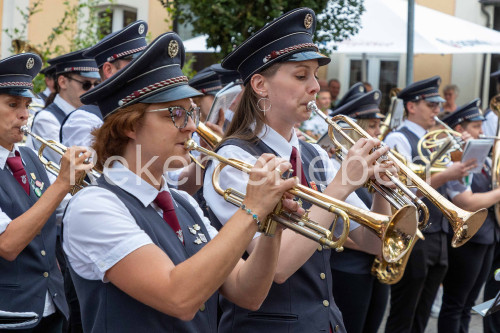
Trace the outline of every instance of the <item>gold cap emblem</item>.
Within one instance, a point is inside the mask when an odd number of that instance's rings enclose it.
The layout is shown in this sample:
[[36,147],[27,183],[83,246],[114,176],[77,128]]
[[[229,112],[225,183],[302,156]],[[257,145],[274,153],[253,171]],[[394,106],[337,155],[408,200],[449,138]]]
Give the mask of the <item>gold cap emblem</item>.
[[374,94],[374,100],[377,100],[379,98],[379,94],[380,93],[376,92]]
[[27,69],[31,69],[34,65],[35,61],[34,62],[34,58],[30,57],[27,61],[26,66]]
[[138,32],[141,36],[144,32],[145,30],[145,28],[144,24],[140,24],[139,29],[138,27]]
[[313,18],[311,14],[307,14],[305,17],[304,21],[304,25],[306,29],[308,29],[312,26],[313,20]]
[[171,58],[173,58],[178,54],[179,48],[178,42],[176,40],[172,40],[169,42],[168,49],[168,53]]

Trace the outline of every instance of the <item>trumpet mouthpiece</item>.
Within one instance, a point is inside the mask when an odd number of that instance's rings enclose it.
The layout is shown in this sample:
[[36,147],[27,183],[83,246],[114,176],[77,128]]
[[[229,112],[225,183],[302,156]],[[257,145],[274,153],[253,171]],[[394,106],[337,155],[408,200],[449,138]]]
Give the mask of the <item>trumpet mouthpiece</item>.
[[307,106],[307,110],[310,111],[315,111],[313,110],[317,109],[316,103],[313,99],[312,101],[308,102]]
[[20,127],[20,132],[21,132],[26,135],[28,135],[30,131],[29,130],[28,126],[26,125],[24,125]]
[[192,139],[190,139],[186,141],[184,145],[186,150],[190,151],[197,148],[198,144]]

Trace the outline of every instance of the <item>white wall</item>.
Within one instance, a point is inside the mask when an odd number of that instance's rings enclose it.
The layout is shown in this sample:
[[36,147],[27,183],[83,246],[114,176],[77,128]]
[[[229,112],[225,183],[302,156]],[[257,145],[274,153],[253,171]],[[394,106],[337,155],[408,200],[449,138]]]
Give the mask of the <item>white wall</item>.
[[[2,28],[1,58],[4,58],[13,54],[9,50],[11,47],[11,40],[5,31],[7,29],[12,32],[12,31],[16,26],[19,30],[23,23],[23,18],[19,12],[18,7],[25,11],[29,4],[29,0],[7,0],[3,1]],[[25,39],[27,36],[27,30],[24,37]]]

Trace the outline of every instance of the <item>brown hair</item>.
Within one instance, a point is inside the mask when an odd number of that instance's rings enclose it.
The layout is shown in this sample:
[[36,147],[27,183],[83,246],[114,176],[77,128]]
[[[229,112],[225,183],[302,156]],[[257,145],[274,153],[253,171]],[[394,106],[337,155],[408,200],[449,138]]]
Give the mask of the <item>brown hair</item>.
[[107,159],[113,156],[122,156],[124,150],[130,139],[126,134],[127,131],[133,130],[137,124],[140,124],[145,114],[148,104],[138,103],[123,108],[106,117],[101,127],[92,131],[93,139],[92,147],[95,151],[97,155],[97,159],[95,163],[98,170],[102,171],[105,163]]
[[[249,83],[247,83],[240,101],[230,124],[221,143],[230,138],[236,138],[248,141],[257,141],[255,133],[259,133],[262,129],[266,121],[263,112],[259,111],[258,102],[261,97],[255,92]],[[281,63],[276,63],[257,74],[260,74],[267,78],[271,77],[276,74],[277,71],[281,65]],[[250,130],[251,126],[255,123],[255,127],[253,131]]]

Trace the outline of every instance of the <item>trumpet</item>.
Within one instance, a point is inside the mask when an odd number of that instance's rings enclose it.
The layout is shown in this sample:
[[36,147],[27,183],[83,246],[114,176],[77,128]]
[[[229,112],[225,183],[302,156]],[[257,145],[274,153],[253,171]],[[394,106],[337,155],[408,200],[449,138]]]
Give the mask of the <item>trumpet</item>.
[[[417,209],[419,218],[419,226],[426,226],[429,216],[429,211],[425,204],[406,186],[395,176],[388,172],[386,173],[390,180],[396,185],[400,192],[397,192],[377,182],[369,180],[365,186],[372,188],[386,199],[396,210],[407,205],[413,205]],[[345,139],[351,144],[355,143],[353,139],[345,132],[352,129],[362,137],[368,138],[372,137],[367,133],[349,117],[339,115],[330,119],[326,115],[316,112],[317,107],[315,101],[310,101],[307,106],[309,109],[314,111],[322,117],[329,125],[329,137],[333,142],[335,149],[335,154],[340,161],[344,160],[347,154],[347,150],[336,138],[333,131],[336,130]],[[336,122],[343,122],[351,127],[343,127]]]
[[[41,145],[38,151],[38,157],[41,162],[45,166],[46,170],[52,173],[53,175],[58,176],[60,171],[60,167],[58,164],[48,160],[43,155],[45,148],[49,148],[61,156],[65,154],[67,147],[55,141],[51,140],[46,140],[35,134],[31,132],[27,125],[22,126],[19,130],[27,136],[29,135],[41,143]],[[85,180],[85,173],[81,177],[75,180],[75,184],[71,187],[70,194],[73,195],[75,194],[84,187],[91,184]],[[101,173],[94,169],[92,169],[87,173],[92,180],[100,177]],[[90,161],[86,161],[83,163],[90,163]]]
[[[449,201],[422,179],[416,175],[403,163],[398,159],[389,151],[386,156],[389,160],[393,161],[402,174],[417,187],[419,191],[433,203],[448,219],[453,229],[454,233],[451,243],[452,247],[458,247],[466,243],[478,230],[486,218],[487,214],[487,209],[481,209],[475,212],[468,212],[458,207]],[[348,136],[344,129],[339,126],[336,122],[341,121],[345,122],[361,135],[370,138],[369,134],[357,125],[351,118],[344,116],[336,116],[331,119],[325,119],[330,126],[329,130],[329,134],[332,140],[339,150],[343,153],[345,150],[335,138],[333,134],[333,129],[337,130],[340,134],[352,143],[354,143],[352,139]],[[388,174],[390,178],[395,184],[400,182],[394,175]],[[426,205],[422,203],[418,205],[421,208]],[[420,224],[419,227],[422,228],[426,225]],[[425,209],[428,215],[427,206]]]
[[[406,252],[410,246],[416,232],[416,211],[414,206],[407,206],[403,207],[391,216],[379,214],[364,210],[328,196],[322,193],[302,185],[297,185],[287,193],[309,202],[338,215],[343,219],[343,232],[336,242],[333,242],[333,233],[337,219],[336,218],[331,229],[326,229],[307,219],[284,213],[278,207],[261,225],[260,231],[266,234],[273,234],[276,227],[276,222],[280,223],[293,230],[321,244],[338,248],[343,244],[349,231],[349,219],[353,219],[366,226],[382,240],[382,254],[385,260],[392,262],[399,260]],[[228,165],[248,174],[252,165],[238,160],[225,158],[211,151],[198,146],[193,140],[188,140],[185,144],[186,150],[196,150],[215,158],[220,162],[216,167],[212,176],[212,183],[217,193],[223,196],[225,200],[239,206],[244,197],[242,193],[230,188],[225,190],[220,187],[219,178],[222,168]],[[286,218],[279,218],[282,214]]]

